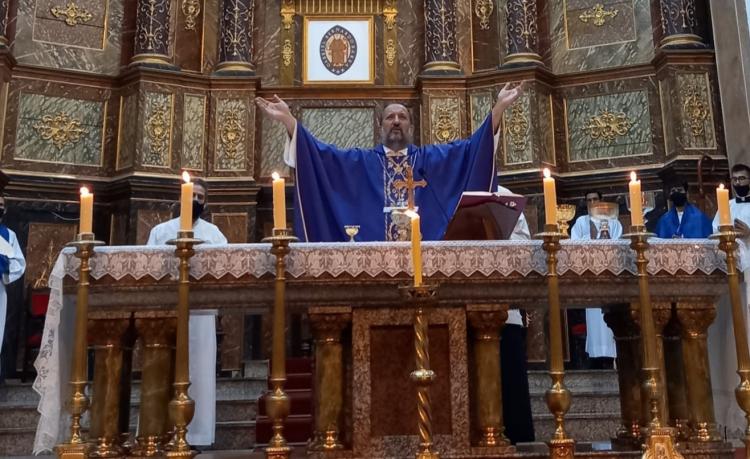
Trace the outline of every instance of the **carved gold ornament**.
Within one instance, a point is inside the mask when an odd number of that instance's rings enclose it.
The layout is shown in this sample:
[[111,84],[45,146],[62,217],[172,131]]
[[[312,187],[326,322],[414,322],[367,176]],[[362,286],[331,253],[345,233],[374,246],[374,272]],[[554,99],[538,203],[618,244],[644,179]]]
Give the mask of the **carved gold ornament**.
[[185,23],[184,30],[195,30],[196,26],[196,20],[201,10],[201,6],[199,0],[183,0],[181,6],[182,11],[185,16]]
[[283,65],[287,67],[291,65],[293,54],[292,42],[287,38],[284,42],[282,50],[282,55]]
[[683,106],[683,116],[687,118],[693,137],[699,137],[704,135],[705,131],[705,122],[708,116],[708,105],[701,91],[696,87],[692,86],[687,89],[683,95],[684,99]]
[[506,132],[510,140],[510,142],[514,150],[520,151],[526,148],[528,140],[527,133],[528,135],[529,123],[525,113],[521,104],[516,102],[511,108],[511,113],[506,122]]
[[395,0],[386,0],[382,11],[384,18],[384,23],[386,27],[386,30],[391,30],[395,27],[396,21],[396,17],[398,13]]
[[155,107],[148,119],[146,127],[147,135],[150,141],[151,147],[151,152],[160,158],[164,158],[167,151],[170,136],[169,113],[166,103],[159,106]]
[[455,109],[448,103],[444,103],[436,106],[435,119],[433,126],[434,135],[438,142],[445,143],[452,141],[458,138],[458,130],[459,132],[458,120],[454,117]]
[[66,6],[64,7],[55,6],[50,9],[51,13],[58,19],[63,19],[68,26],[75,26],[79,24],[88,22],[93,18],[92,14],[87,11],[83,8],[78,6],[73,2],[68,2]]
[[66,146],[76,144],[80,140],[81,134],[88,132],[81,127],[81,121],[74,119],[64,112],[60,112],[55,115],[47,115],[43,116],[41,122],[37,122],[33,126],[40,135],[42,139],[51,141],[59,151]]
[[629,131],[632,126],[632,121],[622,112],[614,113],[606,110],[600,114],[591,117],[589,123],[585,128],[588,132],[590,137],[595,140],[600,139],[611,144],[617,137],[625,136]]
[[600,27],[604,25],[608,19],[615,18],[619,12],[616,8],[607,12],[602,4],[598,3],[591,8],[583,12],[578,18],[583,22],[588,23],[590,19],[593,25]]
[[240,116],[237,111],[232,110],[225,112],[219,128],[220,134],[220,141],[224,148],[227,158],[234,160],[240,159],[240,147],[244,141],[245,135],[245,129]]
[[480,30],[489,30],[489,20],[493,12],[494,8],[494,4],[493,0],[476,0],[475,7],[475,12],[476,16],[480,19]]
[[395,43],[393,39],[389,39],[387,43],[385,52],[386,60],[388,66],[393,66],[395,62],[396,56],[396,52],[397,54]]
[[282,22],[284,30],[290,30],[294,20],[295,12],[295,7],[294,0],[282,0],[281,11],[280,13],[282,17]]

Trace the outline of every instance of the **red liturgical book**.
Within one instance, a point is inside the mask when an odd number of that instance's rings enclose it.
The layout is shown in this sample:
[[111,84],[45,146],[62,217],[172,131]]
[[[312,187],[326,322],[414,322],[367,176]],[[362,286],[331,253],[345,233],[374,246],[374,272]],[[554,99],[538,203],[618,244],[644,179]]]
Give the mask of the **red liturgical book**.
[[464,192],[445,233],[443,240],[486,240],[509,239],[526,204],[528,198],[515,194],[501,194],[485,192]]

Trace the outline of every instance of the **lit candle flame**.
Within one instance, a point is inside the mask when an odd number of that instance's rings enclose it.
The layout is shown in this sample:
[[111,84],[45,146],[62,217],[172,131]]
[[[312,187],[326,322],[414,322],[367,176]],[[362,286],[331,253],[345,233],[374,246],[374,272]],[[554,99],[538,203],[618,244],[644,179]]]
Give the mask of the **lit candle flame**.
[[725,187],[723,183],[720,183],[719,185],[719,189],[723,189],[721,190],[725,189]]
[[551,173],[549,168],[544,168],[543,170],[543,174],[545,178],[549,178],[551,177]]
[[419,218],[419,214],[413,210],[408,210],[404,212],[405,215],[412,219]]
[[631,179],[632,183],[633,182],[637,181],[637,177],[635,172],[633,170],[630,175]]
[[272,179],[275,180],[279,180],[280,178],[280,176],[278,172],[273,172],[272,175]]
[[86,196],[90,194],[89,190],[87,187],[83,186],[80,188],[80,192],[81,196]]
[[182,176],[183,179],[185,183],[190,183],[191,179],[190,175],[187,171],[183,171]]

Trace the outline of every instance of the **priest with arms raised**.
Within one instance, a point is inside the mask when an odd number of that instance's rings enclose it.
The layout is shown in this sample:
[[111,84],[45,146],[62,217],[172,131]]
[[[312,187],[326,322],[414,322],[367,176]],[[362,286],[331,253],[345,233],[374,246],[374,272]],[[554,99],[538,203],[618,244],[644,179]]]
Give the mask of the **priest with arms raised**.
[[256,97],[256,103],[267,116],[284,124],[289,135],[284,154],[285,162],[295,169],[297,189],[294,199],[295,219],[295,233],[300,239],[310,242],[344,241],[348,239],[345,232],[345,225],[359,225],[358,241],[399,240],[399,231],[391,210],[407,206],[407,189],[398,183],[407,183],[406,170],[413,171],[414,179],[424,185],[415,190],[415,201],[422,219],[423,240],[441,240],[461,194],[465,191],[494,191],[497,187],[494,155],[499,137],[497,133],[503,111],[523,93],[523,83],[512,89],[508,83],[500,92],[489,116],[470,138],[440,145],[416,146],[412,144],[413,128],[411,116],[406,106],[391,103],[384,109],[380,131],[382,144],[372,149],[355,148],[343,149],[320,141],[295,119],[286,103],[276,96],[271,100]]

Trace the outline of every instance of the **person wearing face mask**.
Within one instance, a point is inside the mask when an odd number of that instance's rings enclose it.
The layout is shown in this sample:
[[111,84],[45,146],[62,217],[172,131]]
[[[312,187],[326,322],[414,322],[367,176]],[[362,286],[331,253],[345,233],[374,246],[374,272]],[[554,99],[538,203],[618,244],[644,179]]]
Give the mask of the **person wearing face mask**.
[[[187,440],[192,445],[200,446],[211,445],[215,438],[216,394],[216,354],[217,350],[216,333],[216,310],[191,310],[189,322],[189,374],[191,382],[188,393],[195,402],[195,413],[188,427]],[[229,242],[218,228],[200,217],[203,212],[207,198],[207,189],[206,182],[199,178],[194,178],[193,203],[193,227],[194,237],[204,241],[204,244],[225,245]],[[147,245],[164,245],[171,239],[176,238],[180,225],[179,217],[157,225],[151,230]]]
[[[4,336],[7,308],[7,302],[6,285],[16,281],[22,277],[24,273],[26,265],[25,259],[15,232],[8,228],[4,223],[0,223],[0,258],[0,276],[2,280],[0,283],[0,353],[2,350],[2,344]],[[0,219],[4,218],[5,210],[5,199],[3,195],[0,195]]]
[[656,233],[659,238],[706,238],[713,232],[712,227],[711,220],[697,207],[688,202],[688,183],[673,186],[670,190],[669,199],[671,203],[671,209],[660,218],[657,224]]

